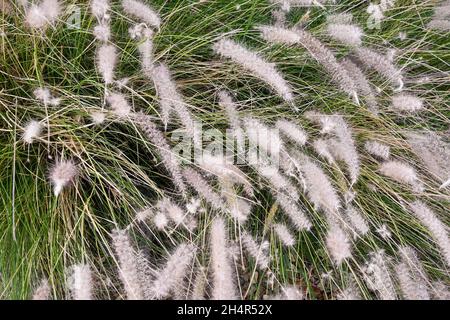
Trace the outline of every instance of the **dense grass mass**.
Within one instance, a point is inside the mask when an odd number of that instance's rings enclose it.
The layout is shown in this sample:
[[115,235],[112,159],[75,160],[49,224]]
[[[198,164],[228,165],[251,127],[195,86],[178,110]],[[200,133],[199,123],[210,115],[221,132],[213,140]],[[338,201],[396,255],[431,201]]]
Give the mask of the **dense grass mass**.
[[[116,82],[106,87],[95,57],[101,42],[94,38],[93,29],[98,22],[91,12],[89,1],[60,0],[65,9],[45,30],[30,27],[25,21],[26,10],[19,1],[1,0],[0,10],[0,79],[0,299],[30,299],[43,278],[48,280],[52,299],[76,298],[72,284],[75,264],[88,264],[92,275],[92,298],[104,299],[131,298],[124,270],[130,271],[110,237],[114,229],[124,229],[134,249],[128,252],[137,265],[138,278],[149,280],[139,298],[229,298],[250,299],[277,298],[335,299],[345,297],[364,299],[387,298],[367,277],[373,272],[374,262],[382,259],[395,287],[393,298],[448,298],[450,247],[448,235],[450,199],[448,163],[436,163],[450,154],[450,32],[427,27],[440,1],[396,0],[384,13],[378,27],[371,27],[367,1],[318,1],[324,5],[294,7],[280,14],[286,21],[275,21],[273,12],[282,12],[274,0],[145,0],[161,17],[161,27],[152,29],[153,65],[166,64],[182,102],[175,104],[166,129],[162,120],[161,93],[142,69],[139,48],[146,38],[131,39],[128,29],[142,21],[124,12],[120,1],[110,1],[110,42],[116,49],[118,59],[114,79],[129,79],[121,88]],[[221,89],[230,93],[238,120],[251,118],[273,128],[279,119],[286,119],[303,129],[308,138],[304,147],[282,135],[284,155],[301,162],[299,173],[281,165],[280,173],[299,194],[288,192],[258,168],[248,163],[236,165],[255,194],[246,193],[246,183],[225,185],[213,168],[184,159],[180,165],[187,192],[181,193],[162,153],[136,114],[145,113],[172,148],[177,144],[171,137],[188,131],[183,111],[202,124],[204,130],[216,129],[224,133],[232,124],[219,98]],[[276,24],[296,32],[302,28],[324,44],[340,63],[345,56],[355,62],[370,82],[380,112],[376,114],[367,107],[367,97],[358,92],[358,100],[343,91],[327,67],[302,40],[298,44],[270,43],[262,38],[259,26]],[[363,29],[362,46],[373,49],[402,72],[403,84],[402,93],[421,98],[422,110],[401,113],[391,105],[398,88],[373,68],[365,69],[355,56],[355,49],[329,36],[327,29],[329,16],[351,12],[354,24]],[[293,101],[285,101],[272,86],[237,63],[214,52],[213,45],[226,36],[272,64],[292,89]],[[342,207],[327,209],[323,203],[319,206],[311,195],[326,189],[323,183],[308,184],[308,162],[315,164],[329,181]],[[165,295],[156,289],[154,280],[163,278],[176,254],[185,251],[192,255],[176,284]],[[56,197],[53,171],[60,160],[71,160],[77,173]],[[338,226],[351,247],[351,255],[340,260],[331,252],[329,231]],[[441,139],[441,144],[426,156],[408,140],[408,134],[432,131],[437,135],[425,144]],[[361,236],[334,219],[354,208],[369,228]],[[104,100],[111,91],[120,92],[131,107],[131,113],[121,118]],[[194,168],[220,198],[215,202],[200,192],[189,177],[188,168]],[[296,228],[285,208],[290,201],[310,219],[311,229]],[[441,224],[438,231],[432,227],[410,206],[417,201],[423,202]],[[429,295],[411,296],[404,292],[408,277],[425,282]],[[359,166],[355,182],[350,176],[346,150],[354,143]],[[35,119],[43,128],[30,144],[23,140],[26,124]],[[39,87],[49,88],[52,97],[61,98],[57,104],[45,103],[32,93]],[[239,205],[251,207],[244,221],[235,220],[230,206],[240,199]],[[364,144],[373,140],[391,149],[386,160]],[[411,167],[415,177],[397,175],[403,169],[384,167],[391,160]],[[286,224],[294,239],[293,244],[279,235],[276,223]],[[318,138],[328,143],[333,161],[318,153]],[[184,215],[177,223],[166,199],[183,209]],[[402,276],[414,258],[420,260],[421,270]],[[173,223],[158,229],[154,218],[158,212]],[[246,235],[258,243],[256,257],[246,248]],[[333,115],[329,132],[315,117]],[[105,112],[106,120],[94,125],[93,113]],[[188,213],[192,199],[201,201],[193,213]],[[250,128],[243,126],[242,132],[251,138]],[[236,288],[228,288],[228,274]],[[341,128],[339,114],[347,129]],[[267,256],[267,265],[262,264],[263,255]],[[172,277],[178,273],[174,262]],[[226,240],[227,246],[213,243]]]

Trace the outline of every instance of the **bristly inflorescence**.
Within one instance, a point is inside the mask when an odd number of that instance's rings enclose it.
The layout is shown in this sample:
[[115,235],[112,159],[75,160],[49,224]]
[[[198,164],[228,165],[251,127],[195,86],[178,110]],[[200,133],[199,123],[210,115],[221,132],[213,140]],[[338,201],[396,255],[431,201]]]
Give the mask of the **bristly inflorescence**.
[[[0,223],[5,240],[0,243],[0,298],[22,294],[37,300],[63,298],[81,300],[100,298],[123,299],[420,299],[448,298],[450,251],[447,217],[450,155],[446,98],[447,73],[442,46],[450,15],[450,1],[439,2],[430,21],[425,21],[429,4],[414,4],[414,10],[404,10],[392,0],[370,2],[367,25],[360,24],[368,16],[358,8],[328,0],[271,0],[269,5],[199,1],[186,6],[180,1],[168,1],[161,7],[155,1],[131,0],[91,0],[88,5],[52,0],[20,1],[21,6],[1,6],[6,20],[0,34],[3,46],[0,118],[2,122],[4,177],[5,223]],[[25,254],[34,267],[14,270],[1,261],[13,261]],[[273,16],[273,25],[252,23],[255,16]],[[17,291],[17,277],[33,280],[27,293],[23,283]],[[374,22],[389,23],[389,31],[370,24]]]
[[49,178],[53,186],[54,196],[58,196],[64,188],[72,184],[77,176],[78,172],[77,166],[75,165],[74,161],[70,160],[58,160],[51,169],[49,174]]
[[356,86],[353,79],[349,75],[346,69],[341,66],[332,52],[309,32],[305,30],[291,30],[269,26],[261,26],[260,29],[262,37],[267,41],[274,43],[281,43],[289,45],[297,44],[303,46],[313,58],[317,60],[325,69],[329,73],[331,77],[339,87],[339,89],[352,96],[357,100],[357,93]]
[[216,53],[223,57],[231,59],[234,62],[240,65],[251,72],[257,77],[269,84],[285,101],[290,101],[294,98],[291,87],[282,76],[280,72],[276,70],[274,64],[268,62],[256,53],[251,51],[232,40],[228,39],[222,39],[214,44],[213,49]]
[[63,9],[61,4],[59,0],[41,0],[38,4],[34,3],[29,6],[25,7],[25,20],[27,24],[31,28],[44,30],[46,28],[50,25],[54,25],[61,14]]
[[450,31],[450,2],[448,1],[442,1],[435,7],[433,11],[433,15],[431,21],[427,24],[428,28],[435,30],[439,32],[448,32],[449,29]]

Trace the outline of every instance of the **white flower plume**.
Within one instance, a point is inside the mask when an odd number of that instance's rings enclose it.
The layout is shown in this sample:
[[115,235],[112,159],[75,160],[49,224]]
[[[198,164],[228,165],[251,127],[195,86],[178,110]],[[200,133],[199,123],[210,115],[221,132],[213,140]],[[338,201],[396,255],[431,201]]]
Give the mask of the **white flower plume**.
[[271,86],[284,100],[289,101],[293,100],[293,94],[290,85],[283,79],[282,75],[278,72],[273,64],[266,61],[257,54],[245,48],[232,40],[226,39],[221,39],[213,45],[213,50],[218,54],[223,57],[231,59],[234,62],[251,72],[255,76],[259,78]]

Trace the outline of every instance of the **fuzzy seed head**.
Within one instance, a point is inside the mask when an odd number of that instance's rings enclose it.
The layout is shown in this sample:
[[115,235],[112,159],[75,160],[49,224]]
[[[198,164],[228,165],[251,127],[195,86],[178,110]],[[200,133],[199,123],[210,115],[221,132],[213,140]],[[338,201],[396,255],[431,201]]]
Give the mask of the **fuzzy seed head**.
[[28,26],[32,28],[39,29],[43,28],[46,24],[47,20],[43,11],[41,8],[34,4],[26,11],[26,15],[25,20]]
[[90,267],[86,264],[77,264],[72,267],[72,274],[69,279],[69,287],[72,294],[74,300],[92,300],[93,281]]
[[152,26],[158,28],[160,27],[161,21],[159,15],[149,6],[140,1],[134,0],[122,0],[122,6],[123,10],[128,14],[148,24],[148,26]]
[[93,123],[97,125],[103,123],[105,120],[106,116],[104,112],[98,111],[94,111],[90,113],[90,116]]
[[35,139],[39,137],[42,131],[42,124],[36,120],[32,120],[25,126],[24,131],[22,138],[27,144],[31,144]]
[[397,298],[394,285],[391,277],[390,268],[390,260],[386,256],[383,250],[377,250],[379,251],[372,252],[369,259],[366,263],[363,269],[364,274],[364,278],[368,286],[371,290],[377,292],[380,299],[387,300],[394,300]]
[[366,151],[370,154],[374,156],[383,160],[388,160],[390,155],[390,147],[376,141],[367,141],[364,146]]
[[103,44],[98,50],[97,55],[97,67],[99,72],[103,78],[105,84],[109,84],[113,82],[114,76],[114,70],[116,65],[117,59],[117,52],[115,47],[112,45]]
[[412,212],[430,232],[436,243],[441,250],[443,256],[449,267],[450,265],[450,240],[448,235],[447,228],[444,224],[432,210],[424,203],[418,200],[410,204],[410,208]]
[[137,254],[131,244],[131,241],[126,230],[114,229],[112,232],[112,240],[119,263],[119,273],[127,295],[128,300],[138,300],[142,299],[143,295],[139,274]]
[[42,279],[38,287],[34,290],[32,300],[50,300],[51,296],[51,289],[48,280],[44,278],[45,279]]
[[359,46],[362,42],[361,37],[363,36],[363,32],[361,28],[355,25],[347,24],[343,24],[333,23],[328,25],[327,29],[329,36],[347,45],[354,46]]
[[301,146],[305,145],[305,144],[307,140],[307,135],[305,131],[299,126],[292,122],[284,119],[282,119],[277,121],[276,126],[280,131],[281,133],[290,139],[294,142]]
[[394,160],[391,161],[388,161],[381,164],[379,170],[381,174],[390,178],[400,183],[408,184],[415,188],[418,192],[422,189],[416,173],[415,169],[409,165],[405,163]]
[[97,40],[105,43],[108,42],[111,36],[110,27],[109,25],[104,23],[101,23],[94,27],[93,33],[96,39]]
[[275,232],[283,244],[288,247],[292,246],[295,244],[295,240],[291,233],[287,227],[286,225],[277,223],[273,227]]
[[160,212],[159,212],[154,216],[153,221],[153,222],[155,226],[158,230],[162,230],[166,228],[168,224],[168,220],[165,214]]
[[346,212],[346,216],[350,225],[350,227],[355,235],[363,236],[367,234],[369,231],[369,226],[367,222],[363,216],[357,209],[350,205],[350,206],[347,207]]
[[229,256],[227,250],[228,249],[227,242],[228,242],[226,229],[224,220],[221,218],[216,218],[212,223],[210,232],[211,254],[213,277],[213,284],[212,300],[233,300],[237,299],[237,291],[235,287],[234,270]]
[[283,79],[282,75],[278,72],[273,64],[266,61],[257,54],[247,49],[233,41],[228,39],[221,39],[213,45],[213,50],[219,55],[225,58],[229,58],[234,62],[246,69],[262,80],[269,84],[285,101],[293,101],[293,94],[290,85]]
[[55,197],[59,195],[63,188],[73,183],[78,173],[78,170],[74,162],[69,160],[62,160],[58,162],[51,168],[49,176],[50,180],[53,185],[54,193]]
[[124,95],[119,93],[110,93],[107,97],[106,99],[114,113],[116,115],[120,118],[126,117],[130,114],[131,110],[131,106],[128,103]]
[[241,238],[242,244],[250,256],[254,258],[260,270],[264,270],[268,268],[269,264],[269,257],[266,252],[266,243],[258,244],[253,238],[247,231],[243,230],[241,234]]
[[326,241],[326,245],[331,256],[336,264],[339,265],[346,259],[351,257],[351,244],[344,231],[340,227],[336,226],[332,226],[327,234]]
[[174,252],[169,256],[165,265],[163,268],[155,272],[156,273],[154,282],[152,284],[152,289],[154,298],[159,299],[167,298],[172,290],[178,290],[182,285],[183,280],[187,274],[187,269],[191,263],[196,251],[195,247],[190,244],[183,244],[178,245]]
[[91,3],[91,10],[93,15],[99,20],[105,17],[110,9],[109,1],[107,0],[92,0]]
[[38,29],[43,29],[50,25],[55,23],[57,18],[62,12],[62,8],[60,2],[57,0],[43,0],[37,5],[33,4],[25,10],[25,21],[27,25],[31,28]]
[[406,94],[396,94],[392,99],[392,106],[394,110],[401,112],[416,112],[421,110],[424,108],[423,104],[423,100],[418,97],[412,95]]

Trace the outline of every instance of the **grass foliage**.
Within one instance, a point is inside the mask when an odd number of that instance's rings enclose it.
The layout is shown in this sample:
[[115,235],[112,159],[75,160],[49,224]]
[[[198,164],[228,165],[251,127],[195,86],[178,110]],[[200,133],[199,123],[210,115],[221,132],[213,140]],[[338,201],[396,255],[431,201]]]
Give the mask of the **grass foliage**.
[[[366,75],[380,91],[377,97],[381,111],[379,116],[372,115],[363,103],[359,106],[337,88],[321,66],[300,46],[267,45],[254,27],[273,22],[271,12],[277,7],[266,0],[222,0],[212,1],[182,0],[152,0],[151,4],[160,14],[163,23],[154,38],[155,61],[166,63],[192,113],[203,123],[204,129],[215,128],[223,131],[229,126],[225,111],[218,106],[217,92],[224,88],[234,93],[240,117],[252,116],[270,124],[283,117],[302,126],[312,138],[318,136],[318,128],[303,116],[306,111],[342,114],[352,129],[361,161],[361,174],[354,188],[356,195],[354,205],[369,223],[371,232],[354,242],[352,258],[337,267],[330,258],[324,245],[326,229],[324,218],[302,193],[299,202],[314,224],[313,232],[297,232],[295,246],[284,248],[270,227],[271,223],[285,220],[275,199],[254,171],[246,170],[256,189],[251,217],[244,227],[253,235],[269,240],[270,274],[257,271],[254,260],[245,257],[236,264],[241,298],[255,299],[276,293],[280,285],[300,285],[310,299],[332,299],[352,282],[361,290],[363,299],[375,297],[362,279],[360,269],[371,252],[380,248],[395,259],[399,246],[408,245],[416,249],[430,279],[450,281],[448,268],[426,228],[405,208],[404,202],[421,198],[448,227],[450,202],[448,190],[441,189],[406,143],[402,130],[430,129],[448,136],[450,114],[449,35],[425,28],[438,1],[398,0],[377,29],[367,29],[367,1],[338,1],[323,8],[294,8],[287,14],[287,25],[304,27],[334,50],[337,57],[344,57],[350,49],[326,37],[326,17],[331,14],[349,12],[366,33],[362,43],[384,53],[395,50],[395,62],[404,72],[407,91],[423,98],[427,109],[421,113],[400,116],[388,108],[393,94],[390,84],[371,71]],[[96,297],[114,299],[123,293],[109,234],[116,226],[123,228],[134,220],[137,211],[150,205],[164,194],[181,202],[180,197],[152,145],[133,122],[107,121],[100,125],[91,124],[90,113],[102,109],[104,85],[95,67],[95,54],[98,44],[91,33],[96,20],[90,13],[89,2],[66,0],[64,5],[75,4],[80,10],[80,28],[70,28],[66,22],[69,14],[63,14],[56,25],[43,32],[29,29],[23,22],[23,11],[18,7],[10,14],[0,13],[0,299],[28,299],[42,277],[48,277],[54,298],[64,298],[67,294],[67,268],[75,263],[84,262],[90,265],[95,275]],[[117,78],[130,77],[124,91],[135,109],[159,118],[158,99],[152,82],[141,73],[136,40],[129,39],[128,30],[134,21],[125,15],[117,1],[112,1],[112,40],[119,51]],[[203,201],[204,212],[199,214],[197,230],[192,234],[181,229],[160,232],[146,224],[136,224],[131,235],[136,244],[147,256],[152,265],[159,265],[178,242],[187,241],[199,247],[195,263],[209,267],[208,230],[215,212]],[[293,88],[297,111],[274,94],[267,86],[232,63],[213,54],[212,46],[224,33],[273,62]],[[392,157],[415,166],[425,187],[423,194],[419,195],[407,187],[379,174],[377,161],[364,151],[364,144],[369,138],[390,146]],[[59,106],[49,106],[50,144],[45,134],[33,144],[25,144],[21,139],[24,126],[30,119],[46,119],[46,110],[33,96],[33,89],[46,86],[63,101]],[[73,159],[79,168],[80,174],[74,185],[55,197],[48,181],[48,173],[55,159]],[[349,189],[345,174],[340,166],[327,163],[308,147],[305,152],[317,159],[341,195]],[[231,240],[239,240],[239,226],[228,216],[227,221]],[[169,123],[166,133],[168,138],[182,124],[176,119]],[[392,234],[390,238],[383,238],[375,230],[385,224]]]

